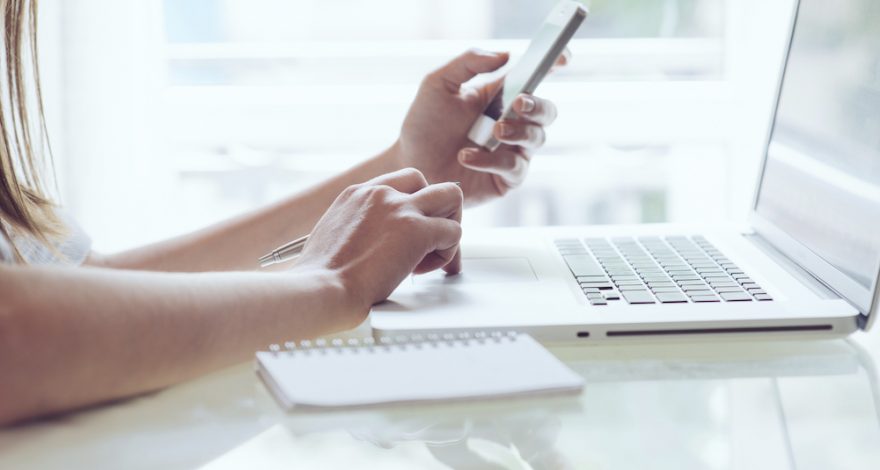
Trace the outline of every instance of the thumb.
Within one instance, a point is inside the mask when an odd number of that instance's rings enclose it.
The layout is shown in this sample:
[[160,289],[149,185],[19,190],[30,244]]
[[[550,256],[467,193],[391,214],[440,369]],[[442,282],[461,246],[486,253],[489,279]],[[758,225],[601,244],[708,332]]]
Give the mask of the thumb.
[[509,54],[505,52],[492,52],[476,49],[472,49],[455,58],[444,66],[432,73],[426,78],[427,82],[437,86],[446,86],[456,93],[461,85],[479,74],[493,72],[506,64],[509,58]]

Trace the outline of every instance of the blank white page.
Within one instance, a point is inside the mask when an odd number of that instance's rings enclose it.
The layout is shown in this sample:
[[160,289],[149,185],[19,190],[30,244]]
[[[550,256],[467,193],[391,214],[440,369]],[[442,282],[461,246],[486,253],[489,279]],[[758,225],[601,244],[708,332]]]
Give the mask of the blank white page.
[[287,408],[299,405],[322,407],[335,407],[404,402],[454,400],[488,397],[502,397],[545,392],[575,392],[582,389],[584,381],[527,334],[498,338],[470,339],[389,345],[332,347],[290,351],[257,353],[258,373],[282,405]]

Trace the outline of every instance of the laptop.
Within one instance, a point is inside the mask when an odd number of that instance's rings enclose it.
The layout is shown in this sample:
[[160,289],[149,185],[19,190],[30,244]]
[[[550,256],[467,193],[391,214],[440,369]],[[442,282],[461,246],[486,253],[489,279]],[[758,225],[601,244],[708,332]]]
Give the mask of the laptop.
[[455,277],[437,273],[409,278],[371,313],[371,325],[378,334],[438,334],[506,330],[526,332],[545,342],[566,341],[594,342],[725,337],[832,337],[870,328],[878,300],[878,277],[880,266],[880,6],[853,0],[836,3],[833,13],[820,0],[803,0],[796,6],[768,141],[747,230],[734,227],[660,225],[518,228],[466,231],[463,243],[464,271]]

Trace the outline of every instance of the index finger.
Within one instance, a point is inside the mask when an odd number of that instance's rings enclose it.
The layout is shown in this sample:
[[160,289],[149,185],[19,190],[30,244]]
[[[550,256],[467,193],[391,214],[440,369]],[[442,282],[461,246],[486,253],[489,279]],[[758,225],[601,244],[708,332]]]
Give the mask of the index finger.
[[[436,231],[450,228],[449,221],[455,221],[454,225],[460,232],[460,224],[462,219],[463,201],[463,193],[460,187],[455,183],[442,183],[429,186],[412,196],[413,203],[424,215],[435,218]],[[454,245],[443,247],[428,255],[414,272],[425,272],[441,266],[448,274],[455,274],[461,271],[461,256],[458,242],[459,232]],[[436,219],[449,219],[441,223]]]

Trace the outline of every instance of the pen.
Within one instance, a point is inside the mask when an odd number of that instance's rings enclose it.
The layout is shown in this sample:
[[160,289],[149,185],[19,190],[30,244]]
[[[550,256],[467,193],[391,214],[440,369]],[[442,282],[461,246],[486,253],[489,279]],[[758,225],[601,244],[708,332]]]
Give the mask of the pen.
[[[277,248],[271,252],[259,258],[260,266],[263,268],[291,260],[299,256],[302,252],[309,239],[309,234],[302,237]],[[457,186],[461,186],[461,182],[454,182]]]
[[305,245],[309,238],[309,234],[279,247],[259,259],[260,266],[264,268],[276,264],[285,262],[295,258],[301,254]]

